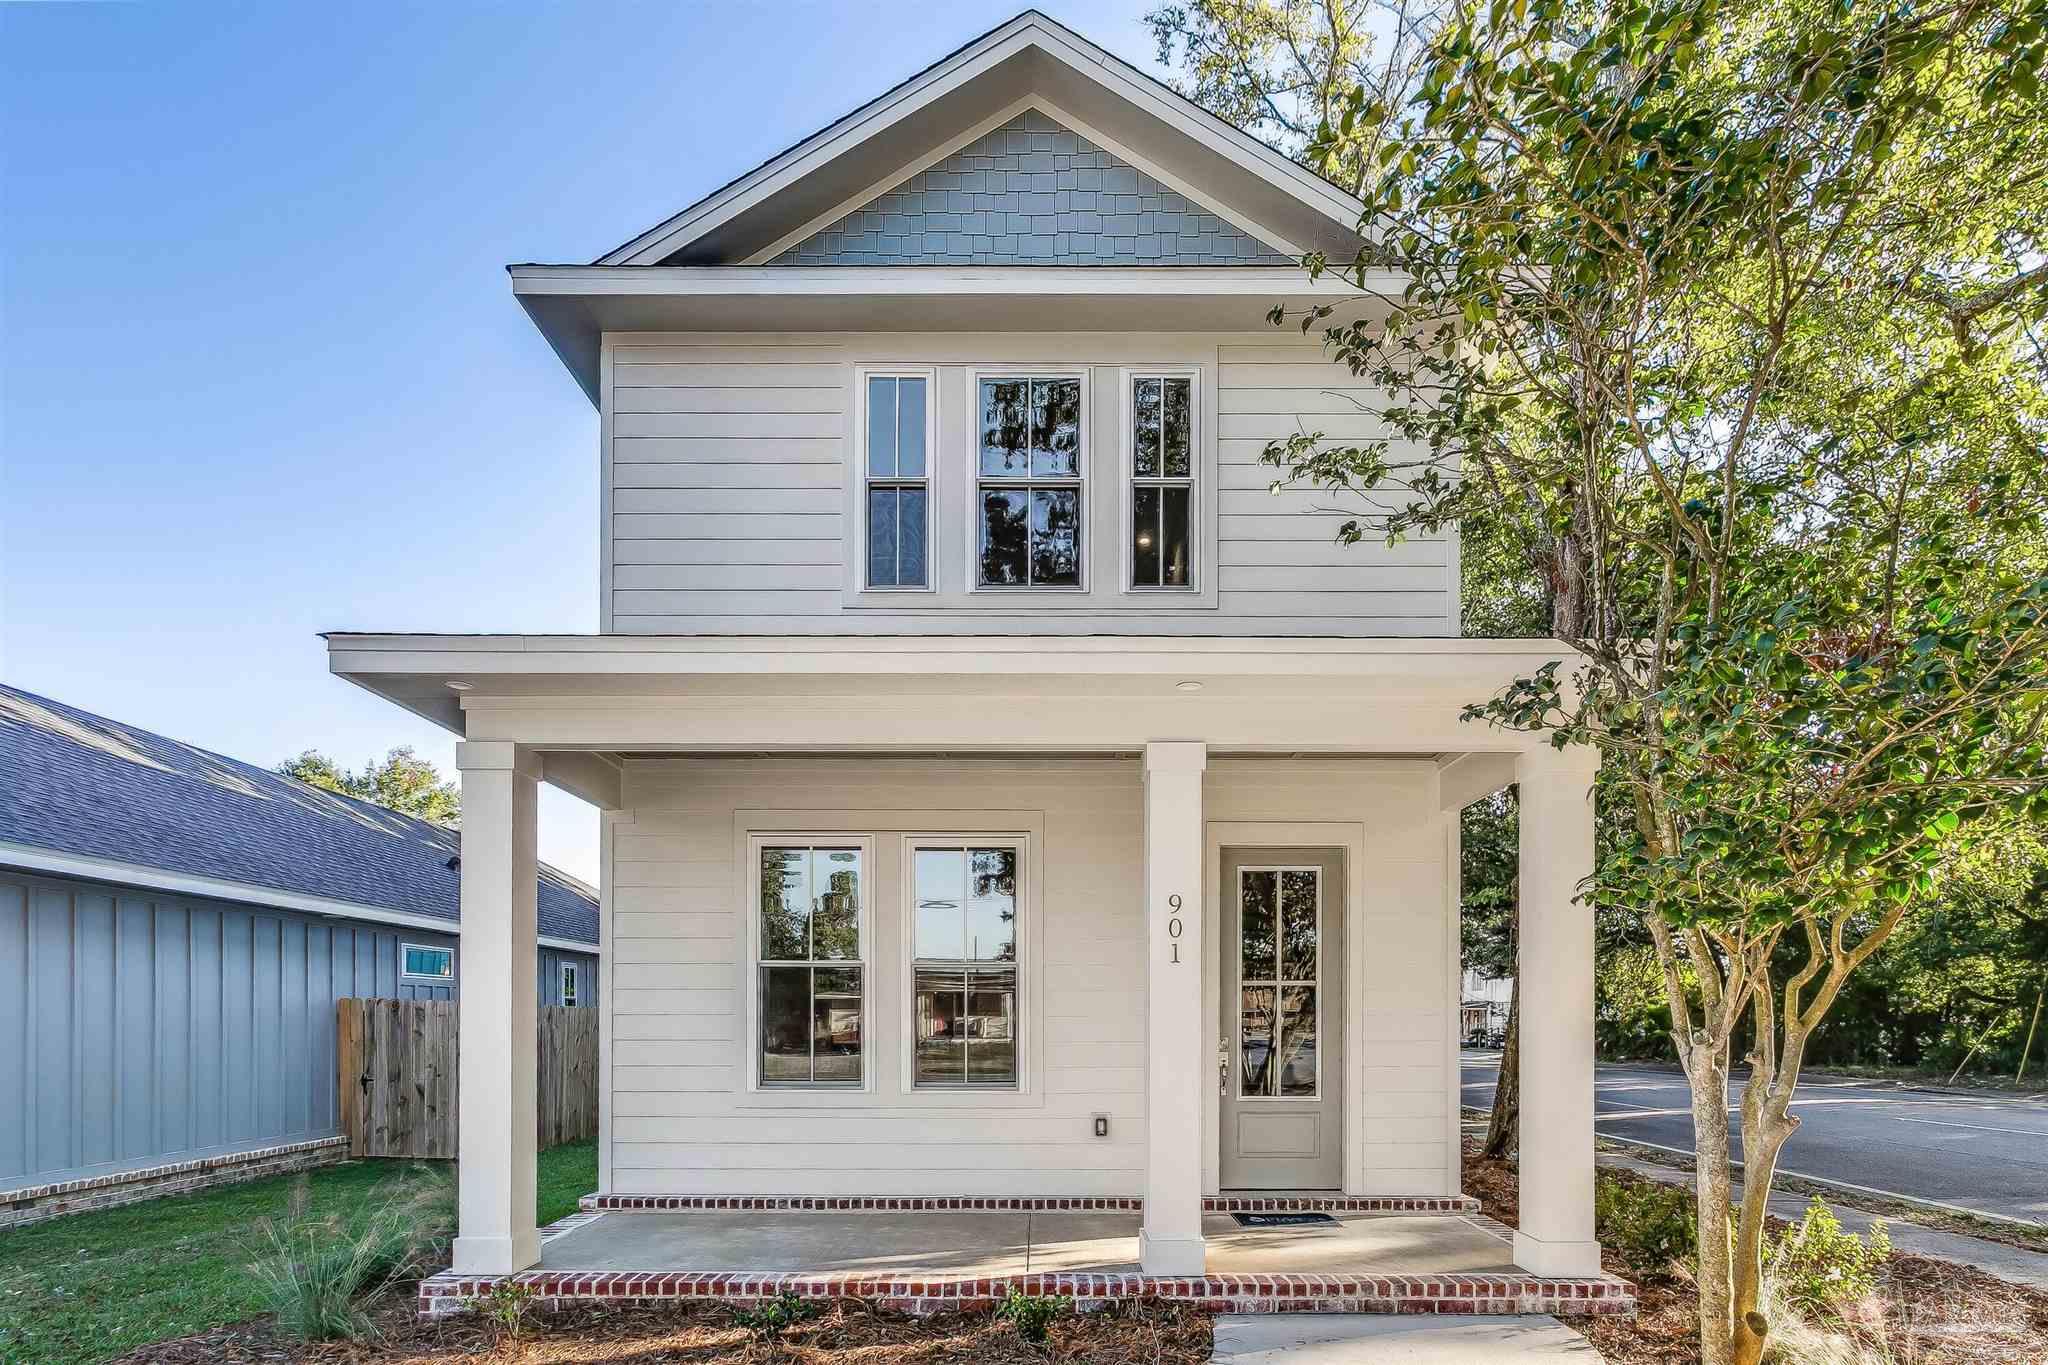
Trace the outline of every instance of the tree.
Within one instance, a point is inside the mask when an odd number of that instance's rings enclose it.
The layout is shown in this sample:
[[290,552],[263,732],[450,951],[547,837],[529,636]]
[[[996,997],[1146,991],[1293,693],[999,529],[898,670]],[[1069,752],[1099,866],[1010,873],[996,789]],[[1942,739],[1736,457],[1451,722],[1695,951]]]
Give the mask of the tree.
[[402,746],[392,748],[381,762],[366,764],[360,772],[349,772],[325,754],[309,748],[276,768],[280,775],[451,828],[460,825],[460,788],[456,782],[444,780],[433,764],[418,757],[410,746]]
[[1469,708],[1469,717],[1602,750],[1602,798],[1619,811],[1590,890],[1600,906],[1633,912],[1647,929],[1693,1101],[1700,1228],[1729,1227],[1731,1049],[1744,1029],[1749,1042],[1740,1105],[1746,1192],[1727,1236],[1702,1235],[1699,1274],[1702,1359],[1755,1365],[1770,1328],[1759,1307],[1764,1212],[1807,1042],[1858,971],[1938,889],[1942,865],[1982,821],[2048,821],[2048,578],[2043,572],[2044,324],[2048,310],[2048,110],[2038,81],[2048,37],[2045,0],[1864,6],[1796,0],[1726,9],[1714,0],[1461,3],[1430,45],[1402,108],[1362,84],[1347,91],[1305,152],[1315,165],[1368,164],[1360,257],[1307,268],[1340,271],[1364,297],[1384,270],[1411,281],[1400,298],[1288,315],[1381,392],[1388,439],[1336,446],[1309,432],[1266,450],[1289,482],[1351,493],[1366,507],[1342,535],[1397,537],[1483,516],[1515,518],[1550,588],[1553,633],[1578,653]]

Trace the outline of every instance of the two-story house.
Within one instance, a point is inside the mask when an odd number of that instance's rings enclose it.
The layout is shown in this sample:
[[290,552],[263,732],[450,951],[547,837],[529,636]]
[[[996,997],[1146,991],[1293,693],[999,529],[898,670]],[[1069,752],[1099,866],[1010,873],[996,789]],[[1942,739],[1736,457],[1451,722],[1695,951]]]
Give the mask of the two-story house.
[[1553,641],[1461,640],[1456,536],[1340,546],[1322,496],[1271,489],[1264,445],[1303,430],[1341,441],[1375,429],[1358,380],[1265,312],[1277,302],[1371,315],[1386,295],[1308,279],[1298,258],[1356,251],[1359,201],[1060,25],[1028,11],[588,265],[514,265],[512,290],[599,414],[601,633],[584,637],[332,635],[330,668],[462,736],[465,987],[458,1273],[547,1270],[533,1222],[531,952],[536,782],[552,782],[603,806],[601,1208],[765,1206],[1069,1208],[1076,1201],[1131,1213],[1129,1259],[1153,1279],[1204,1275],[1218,1215],[1285,1191],[1299,1209],[1460,1211],[1458,808],[1513,780],[1522,794],[1523,1170],[1519,1233],[1497,1259],[1536,1277],[1593,1277],[1592,925],[1574,890],[1592,868],[1591,758],[1459,719],[1460,708],[1561,654]]

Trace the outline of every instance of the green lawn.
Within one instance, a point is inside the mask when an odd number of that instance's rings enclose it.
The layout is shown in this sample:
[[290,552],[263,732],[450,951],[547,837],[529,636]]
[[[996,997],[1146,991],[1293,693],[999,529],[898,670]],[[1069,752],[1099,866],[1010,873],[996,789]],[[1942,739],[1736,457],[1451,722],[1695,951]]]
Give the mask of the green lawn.
[[[58,1220],[0,1233],[0,1360],[12,1365],[80,1365],[109,1359],[148,1342],[181,1336],[251,1317],[262,1310],[245,1268],[261,1246],[256,1220],[285,1213],[297,1176],[283,1176]],[[575,1211],[577,1198],[597,1185],[594,1141],[559,1146],[539,1156],[537,1219],[543,1225]],[[380,1184],[406,1169],[406,1162],[362,1161],[325,1168],[307,1175],[311,1213],[320,1214],[362,1204]]]

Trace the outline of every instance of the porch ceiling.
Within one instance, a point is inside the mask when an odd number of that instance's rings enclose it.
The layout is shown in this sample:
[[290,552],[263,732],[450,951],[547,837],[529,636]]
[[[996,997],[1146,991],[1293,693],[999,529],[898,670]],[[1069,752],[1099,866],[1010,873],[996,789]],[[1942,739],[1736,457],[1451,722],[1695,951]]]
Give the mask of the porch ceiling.
[[[1151,740],[1201,740],[1216,755],[1371,757],[1445,761],[1459,754],[1511,755],[1531,745],[1531,737],[1460,720],[1462,708],[1569,651],[1552,641],[1279,638],[476,636],[328,635],[331,671],[470,740],[510,741],[542,751],[548,780],[583,795],[608,789],[617,757],[881,754],[1055,756],[1132,754]],[[1467,778],[1501,764],[1466,765]],[[605,769],[582,761],[603,754]]]

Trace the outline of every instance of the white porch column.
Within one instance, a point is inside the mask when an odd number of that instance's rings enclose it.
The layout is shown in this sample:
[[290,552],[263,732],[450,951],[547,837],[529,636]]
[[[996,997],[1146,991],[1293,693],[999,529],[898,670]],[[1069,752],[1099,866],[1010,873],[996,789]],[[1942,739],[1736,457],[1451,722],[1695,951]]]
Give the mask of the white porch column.
[[1148,743],[1145,752],[1145,885],[1148,956],[1147,1101],[1147,1153],[1140,1259],[1145,1274],[1174,1276],[1201,1275],[1205,1269],[1202,1211],[1203,1097],[1214,1078],[1213,1042],[1206,1037],[1202,1007],[1203,919],[1203,773],[1207,762],[1204,742]]
[[540,1259],[536,1214],[536,850],[538,758],[508,741],[460,742],[457,761],[462,777],[458,1199],[458,1234],[453,1245],[453,1269],[466,1274],[507,1274],[530,1267]]
[[1594,812],[1591,788],[1599,763],[1597,751],[1580,745],[1560,752],[1547,746],[1524,753],[1518,759],[1520,904],[1519,964],[1520,992],[1520,1228],[1514,1239],[1514,1263],[1535,1275],[1570,1276],[1600,1273],[1594,1216],[1595,1149],[1594,933],[1592,908],[1575,900],[1594,867]]

